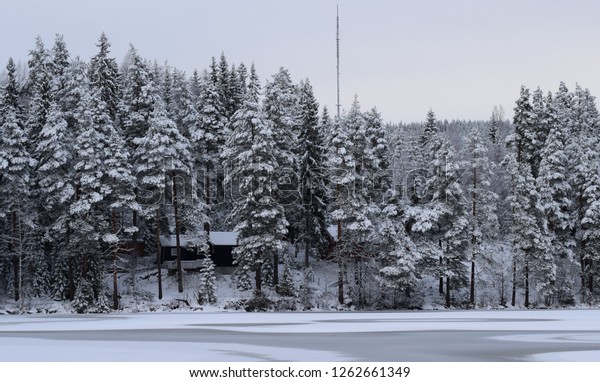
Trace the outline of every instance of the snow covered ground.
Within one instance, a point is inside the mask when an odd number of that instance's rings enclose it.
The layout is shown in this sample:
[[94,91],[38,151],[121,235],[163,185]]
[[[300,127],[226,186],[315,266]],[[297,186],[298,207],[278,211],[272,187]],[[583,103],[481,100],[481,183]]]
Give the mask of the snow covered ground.
[[520,361],[600,361],[600,310],[548,310],[544,311],[475,311],[405,312],[257,313],[228,312],[160,313],[95,315],[38,315],[0,316],[0,361]]

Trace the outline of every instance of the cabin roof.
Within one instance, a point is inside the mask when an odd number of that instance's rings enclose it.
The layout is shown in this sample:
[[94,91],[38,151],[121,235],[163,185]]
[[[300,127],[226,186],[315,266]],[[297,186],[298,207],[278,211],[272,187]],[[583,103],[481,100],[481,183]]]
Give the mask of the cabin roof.
[[209,237],[210,242],[214,245],[229,245],[234,246],[238,244],[238,232],[214,231],[210,233]]
[[[213,245],[217,246],[221,246],[225,245],[230,246],[237,246],[238,232],[215,231],[211,231],[209,235],[209,240]],[[160,243],[162,247],[176,247],[176,235],[161,235],[160,239]],[[186,246],[188,242],[186,235],[180,235],[180,246]]]
[[337,225],[334,225],[327,227],[327,231],[333,240],[336,242],[338,241],[337,229]]

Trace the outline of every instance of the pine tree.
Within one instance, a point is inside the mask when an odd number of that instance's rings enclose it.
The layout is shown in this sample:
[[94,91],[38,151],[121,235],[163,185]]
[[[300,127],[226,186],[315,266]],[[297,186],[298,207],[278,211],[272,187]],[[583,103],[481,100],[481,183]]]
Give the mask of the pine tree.
[[392,307],[398,307],[398,299],[402,293],[406,300],[410,298],[421,275],[417,266],[422,255],[415,244],[409,236],[404,226],[404,212],[399,200],[393,195],[389,204],[382,209],[382,218],[378,225],[378,241],[381,247],[380,258],[380,267],[377,276],[383,295],[392,294]]
[[70,64],[69,53],[68,51],[62,35],[57,34],[55,38],[55,42],[51,52],[51,68],[50,72],[52,77],[51,89],[53,94],[57,97],[63,96],[63,92],[67,85],[66,82],[67,81],[66,74]]
[[304,218],[304,227],[298,229],[303,235],[305,250],[305,257],[304,266],[309,268],[309,258],[312,246],[316,245],[317,250],[321,251],[325,244],[326,220],[326,213],[328,198],[325,180],[325,149],[324,134],[319,123],[318,104],[314,97],[311,83],[307,80],[301,84],[299,101],[300,109],[301,130],[298,140],[301,154],[299,167],[302,192],[302,214]]
[[570,141],[567,145],[567,156],[570,160],[569,169],[569,182],[574,192],[574,207],[572,211],[572,220],[574,225],[575,237],[581,267],[583,300],[592,303],[595,293],[598,276],[599,247],[597,237],[598,226],[596,217],[597,203],[599,192],[598,162],[599,158],[597,147],[598,143],[597,135],[600,118],[596,109],[594,97],[590,95],[589,91],[577,86],[575,92],[571,96],[572,103],[568,121]]
[[528,163],[534,177],[537,177],[539,169],[540,155],[540,151],[543,146],[547,129],[544,100],[541,90],[537,89],[532,100],[530,94],[529,89],[522,87],[520,97],[517,101],[514,111],[513,123],[515,127],[515,132],[508,139],[508,143],[515,147],[517,157],[516,160],[520,163]]
[[91,59],[88,72],[90,84],[94,88],[99,89],[101,100],[106,103],[109,114],[113,120],[117,114],[119,99],[119,77],[118,66],[115,59],[108,57],[110,50],[110,44],[106,35],[102,33],[96,45],[100,51]]
[[215,267],[213,261],[207,256],[202,262],[201,266],[200,275],[200,281],[198,297],[198,303],[202,304],[206,302],[213,304],[217,302],[217,298],[215,290],[215,284],[217,280],[215,273]]
[[[137,139],[134,143],[137,147],[136,154],[136,171],[138,175],[140,189],[144,191],[149,199],[143,201],[144,207],[144,214],[146,218],[155,218],[156,236],[157,244],[160,240],[160,230],[159,223],[161,218],[159,207],[167,190],[167,177],[170,177],[170,193],[175,235],[177,243],[177,276],[179,292],[183,292],[183,271],[181,265],[181,254],[180,235],[183,230],[181,211],[184,203],[181,186],[177,183],[178,178],[186,180],[190,180],[192,165],[190,161],[189,142],[179,131],[173,121],[167,117],[163,104],[157,103],[150,121],[150,126],[145,136]],[[157,251],[157,264],[160,268],[160,251]],[[161,285],[159,280],[159,298],[162,297]]]
[[234,110],[237,111],[241,106],[243,102],[246,92],[247,83],[247,79],[248,75],[246,66],[242,63],[236,69],[232,65],[231,77],[230,81],[232,85],[232,95],[234,102]]
[[[273,125],[272,133],[275,148],[273,153],[280,166],[277,174],[278,189],[276,197],[279,203],[285,207],[286,220],[290,223],[289,232],[289,239],[292,244],[297,244],[297,230],[298,222],[303,222],[300,206],[298,202],[301,198],[298,185],[298,165],[299,157],[298,132],[299,122],[298,93],[292,82],[289,72],[285,68],[281,68],[265,86],[265,93],[263,108],[266,117]],[[278,285],[278,260],[276,255],[273,263],[274,267],[274,283]]]
[[426,147],[431,141],[431,139],[437,135],[439,130],[437,121],[434,113],[432,109],[427,112],[426,121],[423,126],[423,131],[419,141],[421,147]]
[[349,138],[352,143],[350,154],[353,158],[354,169],[351,168],[353,180],[353,188],[348,195],[349,202],[345,205],[345,213],[347,217],[347,222],[344,235],[347,241],[347,253],[353,262],[354,268],[354,285],[348,286],[354,301],[360,308],[366,305],[364,280],[368,279],[364,258],[371,254],[371,248],[374,243],[370,236],[375,230],[376,220],[380,214],[380,205],[372,200],[373,193],[375,187],[373,183],[374,176],[378,171],[371,140],[375,133],[369,133],[369,124],[361,111],[357,96],[356,96],[349,111],[344,117],[344,123],[347,128]]
[[23,281],[23,265],[26,260],[26,256],[32,245],[31,240],[35,230],[35,222],[34,209],[30,200],[30,196],[32,180],[31,176],[36,163],[28,149],[28,133],[21,120],[16,102],[18,98],[14,63],[9,58],[7,84],[4,90],[2,106],[2,125],[0,125],[0,168],[2,175],[0,179],[0,219],[4,220],[7,229],[8,253],[12,263],[14,297],[15,301],[20,301]]
[[375,107],[364,115],[366,126],[366,135],[369,143],[372,159],[371,169],[374,183],[372,198],[377,202],[384,202],[384,196],[391,186],[389,149],[385,131],[385,127],[382,120],[381,115]]
[[249,273],[255,272],[255,292],[258,296],[262,293],[263,275],[263,265],[278,254],[282,247],[282,240],[287,231],[287,223],[283,208],[276,198],[277,186],[270,181],[277,172],[279,164],[275,155],[275,145],[272,126],[260,109],[258,103],[258,84],[254,73],[251,81],[251,87],[242,106],[232,117],[230,124],[232,134],[227,143],[226,155],[232,169],[225,180],[230,184],[234,181],[239,183],[240,196],[235,199],[234,208],[229,217],[230,221],[235,224],[235,231],[239,232],[239,246],[234,249],[237,260],[238,289],[248,289]]
[[511,304],[515,305],[515,299],[517,264],[521,262],[523,269],[525,298],[524,302],[525,308],[531,305],[530,288],[533,283],[542,299],[551,295],[556,272],[554,260],[548,250],[549,246],[549,237],[545,219],[539,201],[539,196],[535,188],[535,183],[528,163],[519,163],[516,159],[516,154],[513,152],[508,155],[504,162],[512,189],[509,200],[513,216],[512,221],[513,273],[513,294]]
[[532,174],[536,179],[539,173],[540,162],[542,158],[541,155],[541,151],[544,145],[549,132],[549,119],[548,112],[543,93],[539,87],[532,93],[532,111],[534,118],[534,124],[532,127],[533,131],[531,133],[531,142],[529,142],[531,152],[530,157],[530,165],[532,169]]
[[54,297],[62,300],[68,298],[68,283],[66,262],[70,255],[68,240],[69,207],[75,195],[75,187],[71,180],[74,174],[72,170],[74,155],[72,148],[74,144],[73,132],[69,127],[57,102],[53,101],[51,105],[47,120],[40,134],[36,154],[39,159],[38,173],[39,197],[39,220],[45,223],[43,240],[51,246],[52,286]]
[[130,147],[130,151],[134,151],[136,147],[135,139],[143,137],[149,128],[150,119],[154,109],[154,105],[158,97],[156,84],[152,80],[150,71],[147,64],[139,55],[136,49],[131,45],[128,54],[128,63],[126,72],[122,76],[122,86],[123,94],[119,108],[126,136],[129,138],[128,142]]
[[[205,78],[198,97],[196,108],[198,110],[197,121],[190,129],[190,141],[194,155],[194,161],[195,167],[204,174],[200,180],[203,184],[205,203],[209,206],[216,203],[218,186],[221,181],[218,177],[220,175],[217,171],[221,167],[220,154],[229,133],[227,126],[226,108],[222,103],[222,98],[218,87],[211,81],[207,78]],[[218,209],[213,210],[212,220],[219,225],[222,220],[218,214]]]
[[[65,88],[54,100],[57,105],[57,113],[51,112],[48,117],[52,124],[46,125],[42,131],[36,155],[40,157],[39,183],[42,205],[40,203],[41,221],[56,219],[54,224],[47,224],[51,229],[46,241],[51,247],[52,264],[52,274],[54,293],[55,298],[73,300],[76,290],[75,275],[77,266],[76,262],[77,258],[71,242],[75,235],[70,229],[72,216],[70,212],[70,207],[75,201],[76,186],[73,180],[75,176],[74,166],[77,154],[75,137],[90,120],[83,119],[89,98],[89,93],[86,64],[76,57],[65,71]],[[61,204],[55,201],[52,205],[57,208],[51,212],[57,216],[44,216],[46,197],[59,199]],[[65,121],[67,126],[62,125],[60,121],[61,116]],[[66,153],[57,155],[57,159],[52,157],[57,153]],[[53,192],[58,194],[52,197]]]
[[107,245],[112,256],[113,286],[113,309],[118,309],[119,305],[118,281],[119,255],[122,251],[123,240],[139,230],[133,223],[129,215],[133,212],[138,213],[141,209],[137,202],[134,192],[136,180],[132,172],[132,168],[125,142],[111,122],[110,110],[104,101],[100,101],[103,109],[100,117],[104,120],[102,125],[104,129],[103,133],[107,140],[105,150],[102,154],[103,166],[105,173],[103,180],[103,196],[106,203],[106,219],[110,221],[109,231],[104,234],[102,240]]
[[296,294],[296,289],[295,291],[293,276],[289,266],[289,262],[284,258],[283,265],[282,279],[277,291],[279,295],[287,297],[294,297]]
[[224,53],[222,51],[216,72],[217,83],[216,83],[221,95],[221,103],[224,107],[226,119],[229,119],[235,111],[234,85],[231,81],[232,77],[232,71],[230,68]]
[[45,49],[44,45],[39,35],[36,39],[36,46],[34,50],[30,51],[30,58],[28,62],[29,72],[29,78],[26,87],[30,96],[29,106],[27,112],[26,123],[29,136],[30,150],[34,150],[39,138],[38,136],[45,123],[49,109],[52,95],[51,90],[52,83],[51,72],[51,60],[49,52]]
[[355,179],[355,164],[352,152],[353,141],[350,140],[347,126],[340,118],[336,118],[329,130],[328,145],[328,171],[330,175],[332,191],[333,195],[331,199],[329,217],[337,226],[337,241],[335,250],[335,254],[338,262],[338,304],[345,304],[344,280],[346,257],[347,251],[345,239],[348,235],[344,236],[345,232],[346,224],[350,217],[346,209],[349,196],[353,191]]
[[499,141],[500,132],[499,130],[499,126],[501,122],[501,118],[499,115],[497,106],[494,106],[491,117],[490,116],[489,126],[489,130],[488,135],[490,140],[492,144],[496,145]]
[[195,99],[190,90],[190,84],[186,78],[185,73],[177,69],[173,69],[171,84],[172,99],[170,108],[172,111],[172,119],[177,125],[180,131],[186,138],[190,139],[190,130],[197,122],[197,111],[195,107]]
[[470,203],[469,213],[471,254],[470,286],[469,301],[471,305],[475,305],[475,285],[476,265],[478,261],[489,261],[483,252],[482,247],[483,243],[493,237],[499,228],[495,210],[497,195],[490,188],[493,173],[488,158],[488,150],[484,142],[483,134],[479,128],[475,127],[466,138],[464,149],[467,163],[467,180]]
[[[93,310],[103,302],[104,284],[103,286],[104,268],[101,258],[102,252],[102,237],[110,230],[103,207],[104,197],[104,183],[105,173],[103,163],[103,153],[107,146],[107,138],[104,133],[106,121],[103,103],[96,92],[89,92],[89,87],[85,86],[77,114],[78,122],[75,140],[76,154],[73,167],[74,175],[75,198],[71,202],[69,213],[69,246],[75,256],[74,260],[79,266],[76,285],[74,305],[79,310]],[[89,287],[93,293],[93,300],[88,299]],[[90,302],[86,307],[81,306],[86,302]]]
[[[549,98],[547,104],[548,126],[550,130],[544,145],[540,152],[541,159],[539,172],[536,182],[540,198],[541,207],[547,220],[551,243],[549,250],[554,258],[557,269],[572,269],[571,265],[574,261],[574,250],[575,243],[572,238],[574,223],[572,216],[573,201],[571,197],[573,192],[568,180],[568,170],[570,161],[567,155],[566,147],[568,143],[566,134],[569,124],[564,119],[570,113],[566,113],[563,94],[553,100]],[[573,295],[570,286],[570,281],[559,277],[558,271],[554,288],[556,293],[552,297],[559,303],[572,300]],[[551,304],[550,297],[548,297],[547,305]]]
[[427,187],[431,195],[431,202],[428,207],[435,218],[432,232],[442,248],[443,258],[439,258],[441,271],[445,278],[445,303],[448,308],[451,304],[451,292],[452,286],[460,285],[464,282],[465,274],[464,263],[468,240],[468,222],[465,196],[460,181],[460,166],[456,159],[456,154],[448,141],[442,139],[435,150],[436,153],[431,163],[431,176],[427,182]]

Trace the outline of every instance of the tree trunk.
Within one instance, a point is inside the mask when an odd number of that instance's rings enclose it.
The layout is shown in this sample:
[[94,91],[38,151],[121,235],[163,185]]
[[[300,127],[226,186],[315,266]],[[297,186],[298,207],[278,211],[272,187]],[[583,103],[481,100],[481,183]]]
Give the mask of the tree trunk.
[[273,282],[275,286],[279,285],[279,255],[276,251],[273,256]]
[[256,268],[255,277],[255,292],[256,296],[260,296],[262,293],[262,264],[257,264]]
[[14,300],[19,302],[20,298],[20,277],[21,271],[19,255],[14,254],[16,255],[13,255],[13,262],[14,278],[13,282],[14,290]]
[[582,246],[582,252],[580,255],[581,276],[581,289],[582,301],[585,301],[586,297],[586,277],[585,262],[584,258],[583,251],[586,247]]
[[593,280],[594,282],[593,275],[593,274],[591,270],[593,269],[593,260],[591,259],[588,260],[587,268],[589,269],[588,274],[588,281],[587,279],[588,284],[588,288],[590,295],[593,295],[594,289],[594,285]]
[[[117,267],[118,255],[119,243],[117,243],[117,247],[113,249],[113,309],[116,310],[119,308],[118,291],[118,284]],[[112,211],[111,222],[112,220],[112,232],[116,235],[118,231],[117,228],[116,215],[115,211]]]
[[117,266],[117,255],[116,250],[113,254],[113,309],[116,310],[119,308],[118,293],[118,287]]
[[502,272],[501,275],[501,279],[500,298],[500,305],[504,306],[506,305],[505,294],[505,279],[504,272]]
[[342,234],[341,223],[339,220],[337,223],[337,243],[338,247],[337,251],[338,257],[338,265],[339,269],[338,274],[338,300],[339,304],[344,304],[344,277],[343,279],[344,273],[343,260],[341,250],[341,236]]
[[477,238],[476,234],[478,222],[477,219],[477,194],[475,191],[477,188],[477,168],[473,166],[473,180],[472,187],[473,185],[472,198],[472,229],[471,242],[473,251],[471,264],[470,287],[470,303],[474,308],[475,304],[475,270],[476,264],[475,264],[477,249],[476,251],[477,243]]
[[75,290],[74,273],[73,258],[69,255],[68,262],[68,283],[69,287],[68,294],[69,301],[73,301],[74,300]]
[[517,282],[516,284],[517,278],[517,271],[516,260],[513,252],[512,267],[512,287],[511,302],[511,306],[515,306],[516,304],[516,288]]
[[440,270],[439,283],[438,290],[439,288],[439,292],[442,296],[444,293],[444,278],[442,270],[443,262],[443,258],[441,255],[439,258]]
[[157,255],[156,259],[157,263],[157,270],[158,292],[158,296],[159,300],[163,298],[162,281],[162,258],[161,254],[160,233],[160,213],[158,209],[156,211],[156,245]]
[[309,233],[310,231],[311,233],[310,225],[311,227],[309,214],[306,214],[305,221],[305,250],[304,267],[307,268],[309,267],[309,258],[311,246],[311,239]]
[[[446,277],[446,281],[445,300],[445,304],[446,308],[450,308],[451,304],[450,285],[450,275],[447,275]],[[450,260],[448,257],[447,261],[448,269]]]
[[180,225],[178,211],[177,188],[175,176],[175,172],[173,170],[172,175],[172,180],[173,202],[174,213],[175,225],[176,245],[177,253],[177,274],[178,290],[181,294],[183,291],[183,276],[181,260],[180,230]]
[[[137,245],[138,237],[139,233],[137,229],[132,235],[131,268],[130,270],[131,272],[132,294],[135,296],[136,292],[136,273],[138,257],[139,255],[137,249],[138,249]],[[133,227],[138,228],[138,211],[132,211],[132,223]],[[137,200],[137,188],[135,188],[134,193]]]
[[[444,294],[444,280],[442,268],[443,268],[443,257],[441,256],[440,255],[439,260],[440,270],[438,290],[441,296],[442,295]],[[442,239],[438,240],[438,244],[440,248],[441,251],[442,249]]]
[[[205,170],[206,172],[204,175],[204,185],[205,203],[208,208],[210,205],[210,200],[211,195],[210,192],[210,166],[207,162]],[[210,233],[210,224],[207,220],[204,224],[204,229],[207,234],[207,238]]]
[[524,270],[525,274],[525,298],[524,305],[527,309],[528,308],[530,304],[529,297],[529,263],[526,261]]
[[11,211],[11,244],[13,256],[13,266],[14,278],[13,282],[15,298],[14,296],[15,301],[20,301],[21,270],[21,260],[20,262],[21,251],[22,250],[18,249],[17,239],[19,236],[17,230],[17,215],[16,211]]
[[470,303],[473,307],[475,304],[475,259],[472,259],[471,264],[470,286]]

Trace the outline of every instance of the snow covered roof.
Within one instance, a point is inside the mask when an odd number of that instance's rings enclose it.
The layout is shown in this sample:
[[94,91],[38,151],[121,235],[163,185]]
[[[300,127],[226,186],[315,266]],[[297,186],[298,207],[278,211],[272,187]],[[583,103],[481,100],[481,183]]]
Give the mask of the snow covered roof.
[[333,239],[333,240],[337,242],[338,241],[337,230],[337,225],[334,225],[327,227],[327,230],[329,234]]
[[[238,232],[229,232],[211,231],[209,237],[210,242],[214,245],[229,245],[233,246],[237,245]],[[176,247],[176,235],[161,235],[160,242],[162,247]],[[187,246],[187,235],[180,235],[180,246]]]
[[[176,247],[176,235],[161,235],[160,238],[160,243],[162,247]],[[185,247],[187,243],[187,239],[186,235],[180,235],[180,245]]]
[[210,242],[214,245],[234,245],[232,246],[239,244],[237,243],[238,233],[236,232],[226,232],[214,231],[210,233]]

